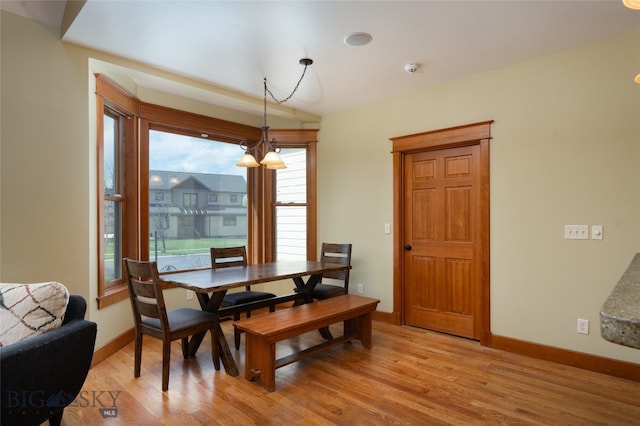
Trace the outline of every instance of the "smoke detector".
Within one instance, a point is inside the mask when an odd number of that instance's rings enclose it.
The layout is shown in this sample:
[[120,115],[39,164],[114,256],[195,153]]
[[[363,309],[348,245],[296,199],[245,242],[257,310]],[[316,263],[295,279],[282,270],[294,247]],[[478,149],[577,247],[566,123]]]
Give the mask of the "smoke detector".
[[406,73],[412,74],[417,72],[419,68],[419,64],[413,63],[408,63],[404,65],[404,69]]

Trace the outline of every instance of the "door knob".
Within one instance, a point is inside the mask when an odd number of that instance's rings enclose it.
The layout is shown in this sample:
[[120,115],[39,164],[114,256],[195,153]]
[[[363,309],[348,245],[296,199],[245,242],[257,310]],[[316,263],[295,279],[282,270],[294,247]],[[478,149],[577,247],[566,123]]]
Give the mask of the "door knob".
[[404,248],[406,251],[410,251],[412,248],[413,247],[409,244],[406,244],[404,247]]

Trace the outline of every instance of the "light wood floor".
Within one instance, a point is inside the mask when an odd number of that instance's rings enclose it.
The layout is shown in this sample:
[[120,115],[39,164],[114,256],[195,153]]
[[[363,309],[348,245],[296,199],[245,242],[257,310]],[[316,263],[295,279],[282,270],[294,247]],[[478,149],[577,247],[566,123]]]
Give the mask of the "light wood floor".
[[[218,425],[351,425],[408,424],[433,425],[444,424],[467,425],[640,425],[640,383],[483,347],[476,342],[410,327],[401,327],[374,322],[373,349],[366,350],[357,341],[276,370],[276,392],[269,393],[258,384],[243,379],[244,346],[235,354],[241,373],[237,378],[213,369],[208,336],[195,359],[182,360],[179,341],[173,344],[169,391],[161,392],[161,358],[159,341],[149,338],[144,341],[141,378],[133,378],[133,342],[90,370],[82,392],[74,404],[66,409],[63,421],[64,425],[157,424],[186,425],[203,424]],[[285,342],[278,350],[278,356],[320,338],[316,332]],[[115,395],[116,418],[102,418],[99,408],[111,407]],[[223,324],[228,340],[232,340],[231,323]]]

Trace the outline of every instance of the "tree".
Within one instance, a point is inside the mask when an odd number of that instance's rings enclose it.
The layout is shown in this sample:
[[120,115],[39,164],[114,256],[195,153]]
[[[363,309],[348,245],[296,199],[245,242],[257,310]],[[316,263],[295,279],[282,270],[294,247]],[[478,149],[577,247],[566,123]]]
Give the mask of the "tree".
[[154,209],[156,213],[150,215],[150,227],[153,232],[156,243],[156,253],[157,251],[157,240],[161,238],[162,244],[162,253],[166,252],[166,231],[170,228],[169,211],[170,204],[167,202],[163,202],[156,205]]

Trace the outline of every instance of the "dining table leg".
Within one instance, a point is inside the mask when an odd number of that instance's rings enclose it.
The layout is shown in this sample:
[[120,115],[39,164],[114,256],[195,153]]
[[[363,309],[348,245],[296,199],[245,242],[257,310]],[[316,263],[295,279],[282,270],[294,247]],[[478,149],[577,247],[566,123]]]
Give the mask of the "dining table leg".
[[218,326],[218,330],[217,343],[218,345],[220,358],[225,369],[226,373],[232,376],[238,376],[239,372],[238,368],[232,355],[225,337],[219,323]]
[[294,277],[293,280],[296,287],[296,292],[300,293],[304,295],[304,299],[298,299],[294,302],[294,306],[300,305],[308,303],[313,303],[313,299],[312,294],[314,287],[320,282],[322,278],[322,274],[317,274],[315,275],[311,275],[305,283],[302,277]]
[[[300,277],[294,277],[293,280],[296,287],[296,291],[304,294],[304,299],[298,299],[295,301],[293,306],[296,306],[309,303],[313,303],[313,299],[312,294],[314,287],[320,282],[322,278],[322,274],[315,275],[311,275],[306,282]],[[333,337],[328,327],[323,327],[318,330],[321,336],[326,340],[333,340]]]
[[[231,353],[220,324],[218,322],[217,333],[217,342],[220,358],[227,374],[234,376],[239,375],[239,371]],[[213,293],[211,297],[206,293],[196,293],[202,310],[216,313],[226,292],[222,291]],[[194,357],[198,349],[201,344],[206,333],[198,333],[193,335],[189,343],[189,355]]]

